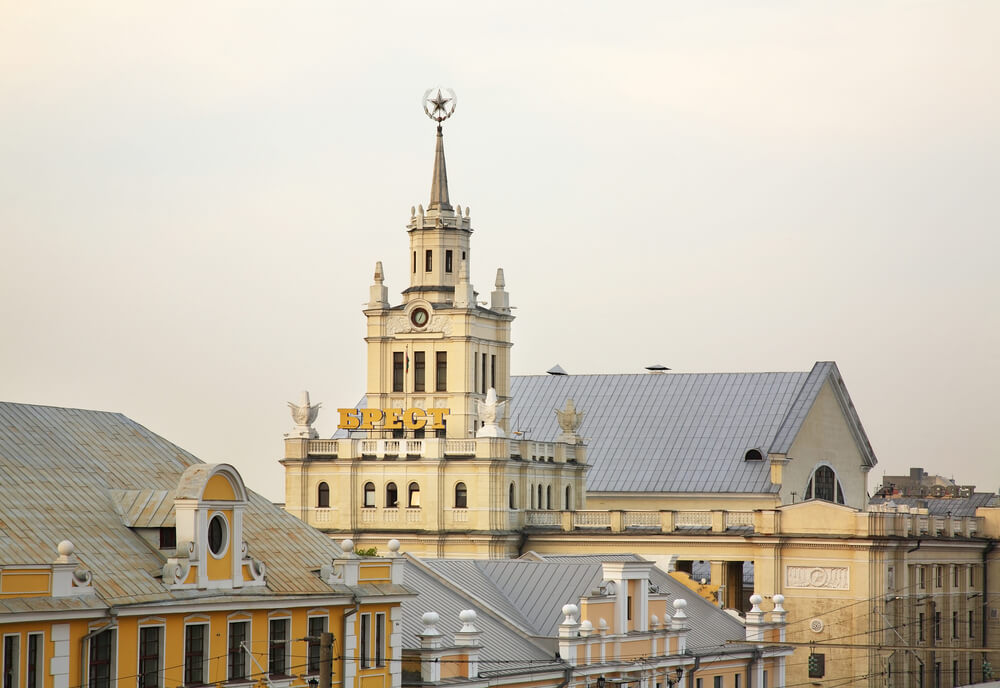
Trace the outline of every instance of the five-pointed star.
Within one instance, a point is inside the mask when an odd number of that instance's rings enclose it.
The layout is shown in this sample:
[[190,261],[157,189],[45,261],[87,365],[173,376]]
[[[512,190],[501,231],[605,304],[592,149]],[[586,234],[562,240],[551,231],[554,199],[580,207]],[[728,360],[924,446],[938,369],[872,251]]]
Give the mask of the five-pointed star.
[[444,97],[439,89],[436,96],[436,97],[427,101],[434,106],[432,115],[436,115],[440,112],[447,115],[445,106],[453,99]]

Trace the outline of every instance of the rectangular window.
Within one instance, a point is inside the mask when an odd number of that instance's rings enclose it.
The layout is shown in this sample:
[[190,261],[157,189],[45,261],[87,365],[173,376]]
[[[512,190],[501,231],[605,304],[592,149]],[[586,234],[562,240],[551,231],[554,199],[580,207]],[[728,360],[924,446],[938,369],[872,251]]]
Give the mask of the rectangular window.
[[968,610],[968,636],[971,640],[975,638],[975,614],[974,610]]
[[723,688],[723,676],[713,676],[713,688]]
[[392,390],[395,392],[402,392],[404,389],[404,352],[393,352],[393,363],[392,386]]
[[970,590],[975,590],[975,566],[969,566],[968,571],[968,586]]
[[958,661],[953,659],[952,668],[952,686],[960,686],[958,675]]
[[415,274],[417,271],[417,255],[416,251],[413,252],[412,263],[412,272]]
[[44,637],[42,633],[29,633],[27,637],[28,642],[26,662],[27,676],[26,688],[42,688],[42,655],[43,641]]
[[161,645],[160,639],[162,630],[158,627],[146,627],[140,628],[139,641],[139,647],[138,688],[159,688],[160,684],[159,680],[161,661],[160,657]]
[[269,651],[268,672],[273,675],[288,675],[287,657],[289,644],[289,619],[272,619],[269,623]]
[[916,567],[918,589],[925,589],[926,585],[925,576],[925,567],[921,566]]
[[479,354],[474,352],[473,361],[474,383],[472,392],[474,393],[478,391],[480,383],[479,382]]
[[922,611],[918,615],[918,641],[925,641],[925,628],[924,630],[925,615]]
[[307,673],[312,674],[318,674],[320,670],[320,643],[322,634],[326,632],[328,619],[325,617],[310,617],[308,620],[308,637],[309,635],[307,654]]
[[446,250],[445,255],[445,273],[453,273],[453,250]]
[[485,394],[487,390],[487,378],[486,373],[487,359],[487,355],[483,352],[481,359],[481,393]]
[[958,611],[952,611],[952,638],[959,638],[959,628]]
[[385,613],[376,613],[375,618],[375,645],[374,649],[375,661],[376,666],[381,667],[385,666],[386,617]]
[[185,627],[184,684],[189,686],[194,685],[201,685],[205,683],[206,645],[208,624],[190,624]]
[[18,671],[19,665],[19,635],[7,635],[3,637],[3,688],[19,688],[19,675]]
[[762,684],[761,688],[768,688],[768,673],[765,669],[765,671],[763,671]]
[[176,539],[176,527],[161,527],[159,530],[159,549],[166,550],[175,549],[177,544]]
[[110,688],[112,672],[112,648],[114,637],[114,630],[108,629],[90,638],[89,661],[89,683],[88,688]]
[[421,392],[425,391],[425,352],[421,351],[414,351],[414,392]]
[[441,392],[447,391],[447,352],[436,352],[436,391]]
[[741,675],[738,673],[734,675],[735,682],[734,680],[734,688],[741,688]]
[[703,688],[703,681],[701,678],[697,678],[696,681],[696,688]]
[[941,624],[941,612],[937,610],[934,614],[934,637],[937,641],[942,639]]
[[496,388],[496,356],[494,353],[491,357],[491,386]]
[[936,587],[939,588],[943,587],[943,567],[938,565],[934,566],[935,584]]
[[968,682],[971,684],[975,682],[974,675],[974,661],[976,660],[970,659],[968,661]]
[[246,653],[242,646],[249,640],[249,621],[244,621],[229,623],[228,659],[228,680],[242,680],[247,678],[247,670]]
[[433,250],[425,250],[425,272],[431,272],[433,268]]
[[627,620],[632,621],[632,616],[633,598],[631,595],[627,595],[627,602],[626,606],[627,616]]
[[367,613],[363,613],[360,619],[360,634],[359,643],[361,667],[368,668],[371,666],[370,653],[370,642],[371,638],[370,629],[371,614]]
[[959,579],[958,571],[958,567],[953,565],[951,567],[951,584],[953,588],[957,588],[959,586],[958,577]]

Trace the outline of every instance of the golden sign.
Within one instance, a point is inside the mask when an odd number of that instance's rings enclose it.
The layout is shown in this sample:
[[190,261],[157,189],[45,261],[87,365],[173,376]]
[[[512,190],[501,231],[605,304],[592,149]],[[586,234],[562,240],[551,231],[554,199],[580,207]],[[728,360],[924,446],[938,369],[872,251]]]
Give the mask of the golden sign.
[[399,408],[379,409],[338,409],[340,416],[339,429],[354,430],[373,430],[378,424],[384,429],[396,429],[417,430],[426,428],[431,429],[445,429],[444,418],[451,413],[449,409],[432,408],[427,410],[416,408],[411,408],[404,410]]

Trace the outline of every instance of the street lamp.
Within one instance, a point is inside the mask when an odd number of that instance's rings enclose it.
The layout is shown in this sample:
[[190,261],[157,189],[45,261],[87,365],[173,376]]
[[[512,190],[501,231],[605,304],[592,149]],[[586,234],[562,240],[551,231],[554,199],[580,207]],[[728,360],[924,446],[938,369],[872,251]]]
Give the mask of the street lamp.
[[675,675],[676,677],[672,679],[668,676],[667,681],[668,686],[671,687],[678,685],[681,681],[683,676],[683,671],[684,671],[682,667],[675,667]]

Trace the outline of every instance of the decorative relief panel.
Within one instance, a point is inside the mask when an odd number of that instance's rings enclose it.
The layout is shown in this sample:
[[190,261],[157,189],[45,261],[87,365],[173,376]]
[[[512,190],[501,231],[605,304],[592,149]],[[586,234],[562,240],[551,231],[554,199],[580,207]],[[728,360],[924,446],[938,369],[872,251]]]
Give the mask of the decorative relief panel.
[[805,588],[843,590],[849,590],[849,569],[845,567],[786,566],[786,588]]
[[452,332],[452,324],[449,317],[438,315],[432,315],[429,322],[425,328],[416,328],[405,315],[394,315],[389,317],[386,323],[386,334],[390,336],[401,333],[411,333],[440,332],[446,336],[450,336]]

